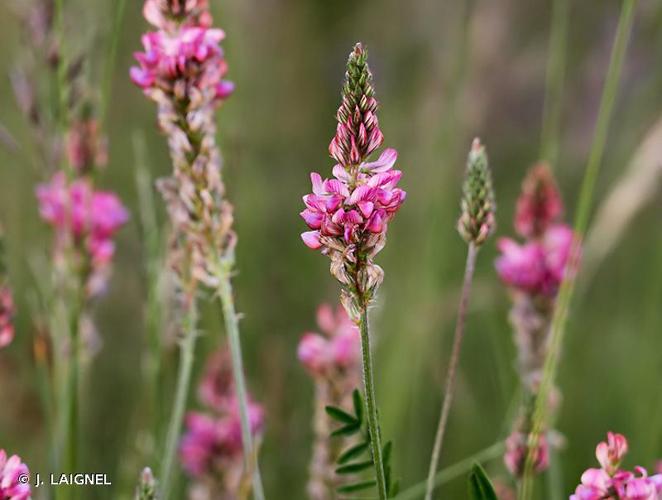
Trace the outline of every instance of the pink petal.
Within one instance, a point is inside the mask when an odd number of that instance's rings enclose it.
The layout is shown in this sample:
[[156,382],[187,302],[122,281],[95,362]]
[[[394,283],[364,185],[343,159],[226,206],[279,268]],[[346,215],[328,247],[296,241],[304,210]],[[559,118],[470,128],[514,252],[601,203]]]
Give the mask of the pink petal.
[[304,243],[307,246],[312,249],[319,249],[322,245],[320,238],[320,231],[309,231],[301,234],[301,237]]
[[396,150],[392,148],[386,148],[382,153],[379,158],[375,161],[362,164],[361,167],[366,170],[369,170],[375,173],[385,172],[391,169],[395,163],[397,159],[398,154]]

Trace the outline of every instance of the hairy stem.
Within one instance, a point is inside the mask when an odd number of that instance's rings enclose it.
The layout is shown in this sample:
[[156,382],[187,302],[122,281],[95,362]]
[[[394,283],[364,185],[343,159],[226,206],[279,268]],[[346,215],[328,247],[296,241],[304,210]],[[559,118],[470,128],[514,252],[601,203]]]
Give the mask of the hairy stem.
[[451,407],[457,370],[465,328],[465,320],[466,316],[478,249],[474,243],[470,242],[468,247],[463,286],[458,311],[452,351],[445,383],[445,393],[431,458],[427,481],[426,500],[431,500],[435,487],[435,474],[437,470],[442,447],[443,439]]
[[368,427],[370,438],[371,451],[375,469],[377,487],[380,500],[385,500],[387,496],[386,480],[383,463],[380,429],[374,382],[368,318],[368,307],[364,306],[361,313],[360,326],[360,330],[362,351],[363,371],[365,390],[365,400],[367,409]]
[[185,408],[188,397],[191,375],[193,366],[195,346],[197,335],[196,327],[197,321],[197,313],[195,301],[192,301],[187,310],[183,320],[183,337],[180,342],[180,356],[176,392],[166,438],[166,444],[162,462],[160,478],[161,482],[161,495],[163,500],[167,500],[170,494],[173,480],[173,470],[176,452],[181,430]]
[[550,327],[551,332],[548,352],[545,361],[542,380],[535,404],[532,433],[529,438],[528,454],[519,499],[529,500],[533,493],[533,468],[538,439],[544,428],[547,401],[555,379],[570,306],[574,294],[577,260],[582,240],[588,225],[594,189],[604,153],[608,131],[628,42],[633,23],[637,0],[624,0],[602,95],[594,137],[580,194],[574,227],[575,235],[568,268],[560,288]]
[[243,447],[244,469],[247,473],[252,470],[253,497],[258,500],[263,500],[265,497],[260,474],[257,452],[253,442],[248,409],[248,398],[243,366],[239,327],[239,319],[235,308],[231,278],[234,259],[230,257],[222,263],[218,278],[219,278],[218,294],[220,298],[228,341],[231,353],[233,374],[239,405]]

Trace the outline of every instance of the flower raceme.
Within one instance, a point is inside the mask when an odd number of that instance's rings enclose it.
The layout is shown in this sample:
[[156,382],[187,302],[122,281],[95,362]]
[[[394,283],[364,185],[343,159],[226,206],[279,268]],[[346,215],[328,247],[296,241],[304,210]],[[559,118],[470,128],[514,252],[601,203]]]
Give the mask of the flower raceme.
[[398,153],[390,148],[385,150],[376,161],[369,162],[367,157],[382,144],[383,138],[376,114],[378,104],[374,96],[371,74],[367,64],[367,53],[361,44],[357,44],[349,57],[342,94],[342,101],[336,117],[338,124],[329,148],[330,155],[338,162],[333,168],[333,178],[324,179],[317,173],[311,173],[313,193],[303,197],[305,208],[301,215],[311,231],[303,232],[302,239],[308,247],[320,250],[331,258],[331,273],[344,285],[341,297],[343,304],[354,321],[358,321],[359,311],[366,307],[383,278],[383,270],[371,261],[384,246],[388,224],[405,200],[406,193],[397,186],[402,173],[393,169]]
[[563,211],[561,198],[550,171],[546,165],[542,164],[534,167],[528,174],[523,183],[522,193],[518,199],[515,220],[515,229],[526,241],[522,245],[509,238],[501,238],[496,244],[501,253],[495,263],[496,270],[503,282],[514,289],[534,296],[555,297],[568,265],[573,241],[573,231],[569,226],[558,221]]
[[627,439],[622,435],[609,432],[607,437],[607,441],[599,443],[596,449],[596,456],[602,468],[589,468],[581,475],[581,483],[576,489],[574,494],[570,496],[570,500],[662,500],[662,473],[650,476],[643,467],[636,466],[633,472],[620,469],[621,462],[628,449]]
[[[228,494],[219,498],[236,498],[244,470],[243,449],[239,404],[231,371],[231,358],[227,350],[221,349],[210,355],[198,388],[198,396],[206,411],[192,411],[187,414],[185,422],[186,429],[179,445],[179,455],[183,468],[194,480],[193,488],[199,490],[212,488],[207,494],[217,498],[216,494],[223,492]],[[248,399],[248,417],[250,429],[253,436],[261,435],[264,427],[265,414],[262,406]]]
[[21,460],[19,456],[15,455],[8,457],[6,451],[0,448],[0,498],[11,500],[28,500],[31,495],[31,489],[29,484],[25,480],[29,475],[28,467]]

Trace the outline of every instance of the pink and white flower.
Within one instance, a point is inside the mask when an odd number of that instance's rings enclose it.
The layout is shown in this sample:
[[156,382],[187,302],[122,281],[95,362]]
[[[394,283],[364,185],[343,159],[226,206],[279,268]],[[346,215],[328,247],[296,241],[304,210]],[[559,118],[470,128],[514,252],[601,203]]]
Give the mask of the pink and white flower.
[[0,499],[5,500],[29,500],[31,495],[31,489],[28,483],[29,473],[27,465],[22,462],[19,456],[15,455],[8,457],[6,451],[0,448]]
[[342,307],[337,307],[335,314],[331,306],[324,304],[318,308],[317,319],[318,325],[323,334],[309,332],[303,335],[298,347],[298,358],[312,376],[331,376],[339,371],[357,367],[360,362],[360,336],[358,328],[350,319]]
[[330,245],[329,239],[338,239],[342,246],[357,245],[367,237],[385,233],[389,222],[405,200],[407,194],[397,186],[402,174],[401,171],[392,169],[397,158],[397,152],[393,149],[386,149],[375,162],[363,162],[358,167],[357,172],[354,176],[338,163],[333,169],[334,178],[323,180],[318,173],[311,173],[313,193],[302,197],[307,209],[300,213],[311,231],[302,234],[303,242],[311,248],[316,249]]
[[636,466],[633,472],[619,469],[621,462],[628,449],[627,439],[622,435],[608,432],[607,441],[599,443],[596,449],[596,456],[602,468],[590,468],[581,475],[581,484],[577,486],[574,494],[570,496],[570,500],[662,500],[662,473],[650,476],[643,467]]
[[573,232],[566,224],[557,224],[547,229],[540,240],[534,240],[521,244],[509,238],[498,239],[497,246],[501,253],[495,262],[496,270],[503,282],[514,289],[535,295],[555,296],[559,286],[562,281],[568,265],[573,242]]
[[[196,26],[182,27],[173,33],[159,31],[146,33],[142,38],[144,52],[136,52],[134,55],[140,66],[130,68],[130,75],[133,82],[147,92],[157,89],[176,94],[180,97],[191,94],[190,90],[194,88],[202,92],[211,92],[219,101],[227,98],[232,92],[234,88],[232,84],[224,79],[228,69],[220,43],[225,37],[224,31],[220,29]],[[181,90],[177,85],[185,85]]]
[[[198,477],[222,471],[222,467],[229,461],[234,460],[241,456],[243,449],[241,434],[241,427],[238,404],[234,399],[221,415],[197,412],[189,412],[186,418],[186,429],[180,444],[180,457],[184,468],[191,476]],[[262,432],[264,425],[264,412],[261,406],[251,402],[248,409],[251,431],[255,436]]]

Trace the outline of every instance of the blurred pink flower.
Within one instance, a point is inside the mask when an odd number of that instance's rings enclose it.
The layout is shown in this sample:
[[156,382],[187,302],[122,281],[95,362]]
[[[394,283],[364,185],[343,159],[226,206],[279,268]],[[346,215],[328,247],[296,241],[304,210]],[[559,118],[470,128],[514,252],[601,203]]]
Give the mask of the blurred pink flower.
[[15,312],[15,308],[11,289],[6,285],[2,285],[0,288],[0,349],[5,347],[11,343],[14,337],[14,333],[13,319]]
[[[91,263],[87,286],[89,295],[93,296],[103,292],[106,283],[108,271],[115,249],[113,238],[117,231],[129,218],[128,212],[116,195],[110,192],[96,191],[87,178],[79,178],[70,183],[63,172],[57,172],[49,183],[39,185],[36,191],[41,217],[55,228],[57,236],[56,244],[62,245],[70,241],[88,256]],[[56,252],[63,250],[56,246]]]
[[[225,37],[224,30],[197,26],[183,27],[173,33],[162,31],[150,32],[143,35],[142,42],[145,51],[134,53],[139,66],[131,68],[130,75],[133,82],[147,92],[157,88],[169,93],[178,93],[180,98],[186,95],[191,96],[193,89],[202,92],[212,92],[214,96],[220,100],[227,98],[233,90],[233,85],[223,79],[227,72],[227,66],[220,43]],[[176,87],[183,84],[185,88]]]
[[31,489],[28,483],[29,473],[28,467],[21,460],[19,456],[13,455],[8,458],[5,450],[0,449],[0,499],[5,500],[29,500],[31,493]]
[[550,226],[559,220],[563,212],[563,205],[562,200],[549,166],[542,162],[530,169],[522,184],[522,191],[517,201],[514,226],[517,232],[525,238],[536,238],[542,236]]
[[590,468],[581,475],[581,483],[576,489],[574,494],[570,496],[570,500],[662,500],[662,474],[648,476],[646,469],[642,467],[635,467],[634,472],[619,470],[620,463],[628,450],[628,444],[626,438],[622,435],[608,432],[607,441],[599,443],[596,449],[596,457],[601,465],[602,469]]
[[[518,477],[522,476],[527,458],[529,448],[528,445],[529,434],[514,430],[506,440],[506,451],[504,457],[504,461],[506,466],[513,476]],[[541,435],[538,440],[537,448],[534,460],[534,471],[538,473],[546,470],[549,465],[549,446],[545,436]]]
[[331,306],[324,304],[318,308],[317,319],[319,328],[324,334],[306,332],[298,344],[298,358],[312,376],[329,376],[337,370],[347,369],[357,366],[360,361],[360,337],[358,329],[341,306],[334,312]]
[[[243,448],[241,436],[241,428],[238,405],[235,399],[221,416],[197,412],[189,412],[186,418],[186,430],[182,438],[180,446],[180,457],[184,468],[191,476],[198,477],[222,471],[227,462],[240,458]],[[261,406],[251,402],[249,406],[249,418],[252,434],[257,435],[262,432],[264,424],[264,412]]]
[[40,214],[44,220],[60,230],[66,230],[71,229],[73,236],[78,237],[89,235],[99,239],[106,239],[112,237],[117,230],[128,220],[128,212],[114,193],[100,191],[94,191],[90,183],[85,179],[77,179],[69,185],[63,172],[57,172],[48,184],[42,184],[37,187],[37,197],[40,204]]
[[232,373],[231,356],[227,349],[219,349],[208,357],[203,375],[198,386],[198,396],[201,403],[206,406],[217,411],[222,411],[229,406],[230,402],[234,397],[234,381]]
[[563,224],[557,224],[547,229],[540,240],[529,241],[521,245],[509,238],[501,238],[496,244],[501,253],[495,263],[497,272],[504,283],[518,290],[535,295],[555,296],[566,271],[573,242],[573,230]]

